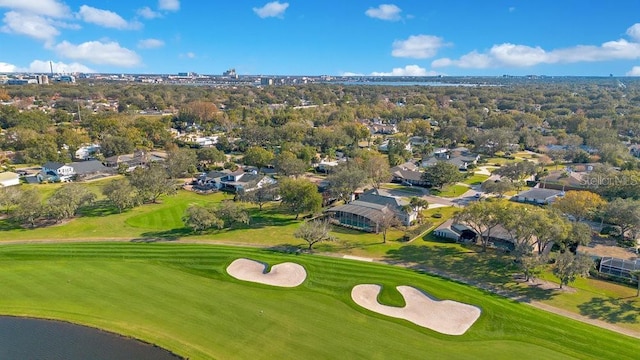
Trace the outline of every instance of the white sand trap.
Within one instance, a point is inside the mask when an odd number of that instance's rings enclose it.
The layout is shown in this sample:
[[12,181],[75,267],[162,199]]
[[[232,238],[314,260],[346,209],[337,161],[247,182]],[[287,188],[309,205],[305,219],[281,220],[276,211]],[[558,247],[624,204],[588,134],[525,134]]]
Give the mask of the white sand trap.
[[286,287],[295,287],[303,283],[306,278],[306,272],[303,266],[289,262],[279,264],[272,266],[270,272],[265,273],[266,265],[260,262],[248,259],[241,258],[233,261],[226,269],[229,275],[240,280],[253,282],[275,286]]
[[478,307],[450,300],[437,301],[418,289],[408,286],[398,286],[397,289],[405,300],[405,307],[396,307],[383,305],[378,302],[377,298],[381,290],[381,286],[373,284],[362,284],[354,287],[351,293],[352,299],[359,305],[369,310],[388,316],[404,319],[426,328],[448,335],[462,335],[469,329],[480,316],[481,311]]

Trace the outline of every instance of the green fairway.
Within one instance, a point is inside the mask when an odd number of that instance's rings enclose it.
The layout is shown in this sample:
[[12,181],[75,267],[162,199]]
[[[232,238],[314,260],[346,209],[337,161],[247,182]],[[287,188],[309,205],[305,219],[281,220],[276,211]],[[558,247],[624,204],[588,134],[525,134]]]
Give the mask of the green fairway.
[[[148,341],[191,359],[463,359],[610,359],[635,359],[640,351],[640,341],[548,313],[461,284],[396,267],[308,255],[283,254],[265,250],[173,243],[92,243],[88,244],[50,244],[6,245],[0,246],[0,313],[61,319],[102,328]],[[463,337],[443,335],[402,320],[385,317],[360,308],[350,300],[350,288],[361,283],[383,284],[382,300],[394,306],[402,302],[393,287],[400,285],[415,286],[440,299],[451,299],[478,306],[483,310],[482,316]],[[307,281],[297,288],[285,289],[238,281],[227,275],[224,268],[239,256],[275,264],[289,260],[303,265],[308,273]]]

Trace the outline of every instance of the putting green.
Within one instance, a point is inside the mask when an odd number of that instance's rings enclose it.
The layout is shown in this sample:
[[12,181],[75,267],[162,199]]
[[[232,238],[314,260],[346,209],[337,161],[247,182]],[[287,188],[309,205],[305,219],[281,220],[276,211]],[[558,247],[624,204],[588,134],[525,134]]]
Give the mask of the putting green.
[[[102,328],[151,342],[190,359],[328,359],[332,358],[395,359],[445,358],[450,359],[538,359],[601,358],[634,359],[640,352],[640,344],[637,340],[551,314],[457,283],[389,266],[308,255],[287,255],[263,250],[203,245],[163,243],[149,244],[117,243],[92,243],[88,244],[41,244],[0,246],[0,313],[61,319]],[[409,285],[423,289],[438,298],[455,300],[482,307],[481,318],[463,336],[446,336],[403,320],[391,318],[362,309],[350,299],[350,288],[360,283],[374,283],[384,286],[381,299],[392,302],[400,296],[394,288],[398,285]],[[285,289],[235,280],[223,270],[234,260],[242,256],[271,264],[289,261],[304,265],[309,277],[299,287]]]

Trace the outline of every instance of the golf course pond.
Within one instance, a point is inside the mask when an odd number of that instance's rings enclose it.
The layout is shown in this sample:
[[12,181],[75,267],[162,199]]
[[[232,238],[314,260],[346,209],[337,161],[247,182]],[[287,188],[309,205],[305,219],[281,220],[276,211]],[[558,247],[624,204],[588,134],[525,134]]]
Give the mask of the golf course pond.
[[132,359],[143,360],[170,360],[183,359],[168,351],[150,344],[97,329],[65,322],[39,319],[4,316],[0,316],[0,359],[46,359],[55,360],[59,359],[72,360],[78,359],[107,360],[128,360]]

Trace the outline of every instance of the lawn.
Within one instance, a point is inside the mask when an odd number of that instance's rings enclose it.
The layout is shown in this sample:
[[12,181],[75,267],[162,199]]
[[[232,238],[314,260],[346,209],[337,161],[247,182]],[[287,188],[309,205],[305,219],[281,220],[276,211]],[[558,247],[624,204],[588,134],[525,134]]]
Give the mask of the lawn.
[[[89,239],[129,239],[155,235],[167,232],[182,230],[184,233],[182,218],[184,210],[191,204],[197,203],[201,204],[218,202],[225,196],[221,194],[207,195],[200,195],[182,190],[177,195],[162,197],[159,204],[146,204],[119,214],[102,200],[98,200],[94,206],[82,210],[83,216],[58,225],[33,229],[27,229],[17,226],[6,219],[0,221],[0,229],[4,230],[0,240],[62,239],[66,240]],[[39,188],[45,196],[53,192],[59,184],[46,184],[43,188]],[[99,192],[101,184],[97,183],[91,183],[90,188]]]
[[441,189],[431,188],[429,192],[433,195],[442,197],[451,198],[460,196],[470,189],[468,186],[458,184],[449,185],[445,186]]
[[[448,280],[397,267],[302,254],[285,254],[267,250],[192,244],[164,243],[92,243],[88,244],[52,244],[4,245],[0,247],[0,282],[3,286],[3,294],[0,298],[0,313],[59,319],[102,328],[151,342],[190,359],[286,359],[377,358],[414,359],[435,358],[458,359],[539,359],[602,358],[635,359],[640,351],[640,344],[637,340],[545,312]],[[402,320],[385,317],[360,308],[350,300],[350,288],[361,283],[374,283],[383,285],[382,302],[398,306],[403,302],[394,288],[398,284],[415,286],[440,299],[451,299],[479,306],[484,313],[464,336],[443,335]],[[307,281],[297,288],[285,289],[238,281],[228,276],[224,269],[233,260],[242,256],[273,264],[291,260],[304,266],[308,273]]]
[[479,185],[483,182],[489,178],[489,176],[480,174],[475,174],[473,175],[468,177],[462,181],[464,184],[471,185]]
[[424,194],[423,189],[421,188],[408,186],[399,184],[391,183],[387,183],[382,185],[383,190],[384,189],[391,189],[393,190],[407,192],[406,196],[420,196]]
[[[185,227],[182,219],[186,209],[190,204],[214,205],[225,199],[232,199],[232,194],[222,193],[203,195],[181,190],[174,196],[163,196],[157,204],[146,204],[119,214],[103,201],[98,201],[95,206],[82,210],[83,216],[58,225],[32,229],[26,229],[15,225],[8,220],[0,220],[0,230],[3,230],[0,242],[11,240],[17,241],[24,240],[127,240],[148,241],[185,239],[259,246],[297,245],[304,246],[304,241],[295,238],[293,234],[302,221],[285,212],[277,203],[266,204],[261,212],[256,205],[244,203],[250,214],[251,220],[249,225],[236,226],[231,229],[215,230],[201,234],[195,234]],[[380,244],[383,250],[388,244],[382,244],[382,235],[378,235],[334,227],[334,235],[338,238],[337,242],[321,245],[321,251],[336,251],[360,246]],[[389,242],[400,240],[403,234],[402,230],[392,230],[387,234]],[[61,184],[50,184],[41,189],[45,195],[51,193]],[[99,185],[93,187],[99,190]]]
[[[405,229],[390,230],[386,244],[382,244],[382,234],[365,233],[334,226],[333,234],[338,240],[334,242],[317,244],[315,248],[318,253],[346,254],[376,258],[387,262],[413,266],[453,276],[461,276],[470,281],[485,284],[580,314],[607,321],[640,332],[640,305],[634,297],[634,290],[627,287],[594,280],[578,280],[575,293],[529,289],[513,281],[511,276],[517,271],[510,256],[500,253],[480,253],[457,244],[448,243],[435,238],[429,233],[410,243],[401,241]],[[292,236],[301,222],[294,220],[294,216],[285,213],[277,203],[266,205],[261,212],[256,206],[246,204],[252,219],[250,224],[224,230],[195,235],[185,228],[182,222],[183,210],[191,204],[215,204],[224,199],[231,199],[231,195],[225,194],[200,195],[180,190],[176,196],[162,197],[159,204],[149,204],[119,214],[99,201],[96,205],[83,211],[84,216],[59,225],[35,229],[22,229],[5,220],[0,220],[1,241],[59,240],[94,241],[111,239],[115,240],[140,242],[173,241],[180,240],[235,244],[284,249],[294,249],[306,247],[305,242]],[[435,225],[451,217],[456,208],[438,208],[425,211],[426,218]],[[43,187],[43,192],[50,193],[60,184],[54,184]],[[100,184],[91,183],[92,189],[96,192],[100,190]],[[434,213],[442,214],[441,218],[431,218]]]

